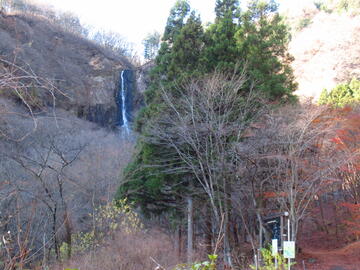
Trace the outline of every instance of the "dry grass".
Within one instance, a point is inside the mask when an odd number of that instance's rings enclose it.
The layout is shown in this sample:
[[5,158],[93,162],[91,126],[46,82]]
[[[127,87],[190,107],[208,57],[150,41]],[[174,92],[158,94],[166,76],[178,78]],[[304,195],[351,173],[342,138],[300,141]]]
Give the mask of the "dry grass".
[[128,270],[155,269],[157,266],[153,259],[166,269],[170,269],[177,264],[177,260],[176,253],[169,236],[157,230],[153,230],[149,232],[142,232],[135,234],[128,234],[120,232],[115,236],[115,239],[107,241],[102,247],[93,252],[88,252],[87,254],[75,256],[70,260],[66,261],[61,264],[50,267],[53,270],[62,270],[68,268],[72,268],[84,270]]

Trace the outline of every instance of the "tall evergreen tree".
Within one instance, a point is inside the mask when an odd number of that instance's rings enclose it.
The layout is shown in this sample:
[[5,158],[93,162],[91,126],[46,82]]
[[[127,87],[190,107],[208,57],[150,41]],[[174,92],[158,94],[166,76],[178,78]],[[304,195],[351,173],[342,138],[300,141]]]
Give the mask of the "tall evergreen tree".
[[239,15],[238,0],[217,0],[215,10],[216,16],[215,23],[208,28],[205,34],[205,48],[204,48],[202,61],[204,70],[210,72],[216,69],[229,70],[234,70],[235,64],[237,61],[238,56],[236,44],[235,35],[237,28],[237,20]]
[[292,92],[296,89],[297,85],[294,81],[294,76],[290,64],[294,60],[287,50],[287,46],[290,39],[290,35],[288,29],[278,11],[278,6],[273,0],[269,1],[264,1],[254,0],[249,3],[248,10],[241,14],[240,25],[236,34],[237,49],[239,53],[239,57],[247,66],[248,73],[252,81],[256,82],[256,88],[272,99],[287,98],[293,98]]
[[181,30],[174,43],[172,50],[172,57],[171,62],[169,68],[169,72],[168,77],[174,80],[182,79],[194,76],[199,72],[199,68],[200,58],[203,46],[203,37],[204,33],[200,17],[193,11],[184,26]]
[[138,131],[142,132],[142,136],[138,143],[138,151],[133,161],[128,167],[126,176],[127,182],[121,186],[118,192],[118,197],[123,197],[125,196],[141,205],[144,211],[159,213],[167,211],[169,212],[177,211],[179,204],[181,207],[184,198],[178,195],[187,193],[179,190],[186,190],[189,179],[186,175],[179,173],[175,167],[182,165],[174,156],[174,151],[158,145],[154,145],[148,137],[147,130],[152,120],[157,119],[160,115],[168,113],[164,110],[162,95],[162,91],[174,91],[179,89],[176,85],[181,81],[194,75],[197,69],[202,46],[202,39],[203,31],[200,18],[193,11],[189,17],[190,7],[187,1],[183,0],[178,0],[170,11],[170,15],[167,21],[161,47],[155,60],[156,66],[151,73],[152,82],[145,94],[147,106],[141,112],[138,118],[137,123]]
[[163,37],[163,41],[166,41],[170,43],[173,43],[176,37],[180,32],[180,31],[184,24],[186,18],[190,11],[190,6],[187,0],[177,0],[175,4],[171,10],[166,25]]
[[155,60],[156,65],[151,72],[151,76],[152,82],[145,94],[145,100],[148,105],[159,103],[158,97],[159,99],[158,90],[162,87],[171,84],[172,79],[169,75],[169,68],[172,62],[174,49],[173,48],[175,40],[176,40],[185,24],[190,11],[190,6],[187,0],[177,0],[175,4],[170,11],[170,15],[168,17],[158,55]]
[[215,12],[216,16],[217,19],[227,17],[237,17],[239,10],[239,1],[237,0],[216,0]]

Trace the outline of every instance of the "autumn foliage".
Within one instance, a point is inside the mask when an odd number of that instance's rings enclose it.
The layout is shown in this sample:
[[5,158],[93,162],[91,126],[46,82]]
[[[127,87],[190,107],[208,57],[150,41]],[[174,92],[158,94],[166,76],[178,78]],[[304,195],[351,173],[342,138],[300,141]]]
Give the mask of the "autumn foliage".
[[347,233],[356,237],[360,236],[360,159],[360,117],[359,108],[354,108],[346,107],[346,108],[335,110],[333,113],[338,115],[338,128],[336,132],[336,136],[331,139],[331,143],[335,144],[335,148],[338,153],[343,159],[344,163],[340,168],[338,172],[338,176],[341,180],[341,189],[345,191],[346,201],[339,204],[348,212],[348,218],[343,221],[343,223],[347,229]]

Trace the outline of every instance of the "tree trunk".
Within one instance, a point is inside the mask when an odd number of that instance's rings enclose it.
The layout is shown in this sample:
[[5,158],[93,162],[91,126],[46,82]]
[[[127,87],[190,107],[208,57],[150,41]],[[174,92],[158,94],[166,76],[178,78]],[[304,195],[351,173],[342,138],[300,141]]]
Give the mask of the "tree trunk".
[[205,228],[205,240],[206,250],[207,254],[212,254],[213,252],[212,242],[213,240],[212,220],[211,213],[211,209],[209,208],[210,209],[206,209],[206,213]]
[[339,235],[339,231],[338,226],[339,228],[339,222],[337,210],[338,208],[335,202],[333,205],[334,210],[334,214],[335,228],[335,235],[337,240],[340,240]]
[[53,222],[52,226],[54,242],[54,248],[57,261],[58,260],[59,260],[60,253],[59,250],[57,235],[56,227],[57,219],[57,206],[55,205],[52,215],[53,217]]
[[295,217],[289,221],[292,221],[290,222],[291,224],[290,223],[291,229],[291,234],[290,232],[291,237],[290,240],[292,241],[296,241],[298,228],[299,223],[299,219],[295,219]]
[[47,265],[47,255],[46,240],[45,228],[44,227],[43,242],[43,256],[42,265],[45,269]]
[[71,258],[72,250],[72,232],[71,225],[69,217],[67,210],[64,211],[66,211],[64,215],[65,229],[65,238],[67,245],[67,256],[69,260]]
[[324,213],[322,199],[320,195],[319,198],[319,204],[320,212],[321,216],[322,226],[325,231],[327,235],[329,235],[329,231],[327,225],[325,221],[325,218]]
[[182,256],[182,234],[181,225],[178,225],[176,229],[175,244],[175,249],[177,254],[177,258],[179,262],[180,261]]
[[231,253],[232,253],[229,239],[230,233],[229,215],[230,213],[230,200],[228,194],[227,195],[228,190],[228,186],[225,180],[224,183],[224,210],[225,214],[224,219],[224,258],[225,264],[229,266],[231,270],[233,267],[232,258]]
[[188,208],[187,209],[187,228],[188,226],[187,235],[187,262],[190,263],[192,262],[193,258],[193,199],[190,195],[187,199]]

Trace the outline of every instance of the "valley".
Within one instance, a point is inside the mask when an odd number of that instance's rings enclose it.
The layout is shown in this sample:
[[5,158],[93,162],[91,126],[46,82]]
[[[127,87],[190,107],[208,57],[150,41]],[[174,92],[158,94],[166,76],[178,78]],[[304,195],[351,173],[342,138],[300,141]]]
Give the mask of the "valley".
[[250,0],[246,6],[235,0],[214,0],[215,20],[204,24],[200,15],[187,0],[175,0],[162,34],[155,32],[144,38],[144,58],[138,56],[120,34],[85,25],[72,13],[54,9],[29,0],[2,0],[0,18],[0,269],[9,270],[117,269],[198,270],[232,269],[281,270],[287,269],[332,270],[359,270],[360,194],[360,7],[358,0],[316,1],[300,10],[279,10],[278,2]]

